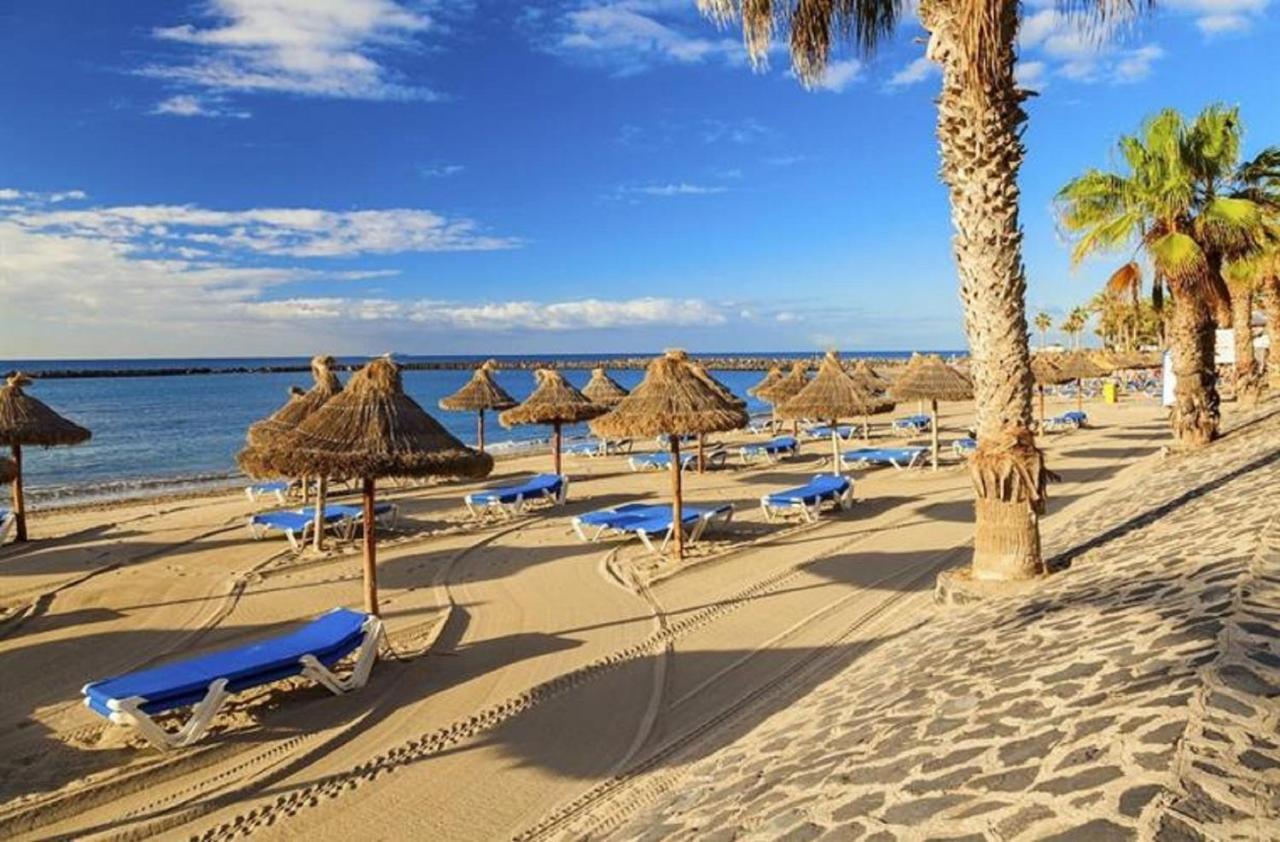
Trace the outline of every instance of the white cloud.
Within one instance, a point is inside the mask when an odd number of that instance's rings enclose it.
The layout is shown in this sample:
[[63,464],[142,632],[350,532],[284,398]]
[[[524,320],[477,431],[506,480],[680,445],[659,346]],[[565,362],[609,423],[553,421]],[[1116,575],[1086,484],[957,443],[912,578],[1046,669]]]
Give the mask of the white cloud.
[[1270,0],[1166,0],[1165,6],[1175,11],[1194,17],[1196,25],[1205,36],[1209,37],[1232,33],[1244,33],[1251,29],[1254,23],[1265,16]]
[[534,39],[551,52],[606,65],[623,75],[638,73],[660,64],[697,64],[714,60],[733,65],[745,64],[745,51],[739,39],[725,37],[697,13],[692,2],[672,2],[668,0],[614,0],[610,2],[583,0],[551,14],[538,15],[530,21]]
[[838,93],[842,92],[860,78],[863,66],[858,60],[854,59],[830,61],[822,78],[812,86],[816,89]]
[[1029,89],[1040,90],[1047,86],[1046,76],[1046,64],[1041,61],[1019,61],[1015,67],[1015,76],[1018,86]]
[[926,57],[922,56],[914,60],[893,74],[888,83],[888,87],[893,88],[907,87],[921,82],[941,72],[938,65]]
[[[1019,43],[1021,57],[1019,83],[1043,89],[1050,74],[1082,83],[1107,83],[1118,84],[1138,82],[1151,74],[1154,62],[1164,56],[1164,50],[1154,43],[1125,48],[1117,42],[1117,33],[1121,31],[1121,20],[1102,27],[1082,15],[1065,13],[1055,8],[1042,8],[1025,17],[1020,30]],[[1025,80],[1021,74],[1033,74]]]
[[458,164],[438,164],[434,165],[423,165],[418,167],[418,174],[424,178],[445,178],[459,174],[465,170],[465,166]]
[[19,190],[15,188],[0,188],[0,201],[21,201],[28,204],[59,203],[67,201],[79,201],[87,198],[87,193],[77,189],[63,191],[45,192]]
[[473,221],[463,218],[450,218],[422,209],[335,211],[304,208],[265,208],[231,211],[211,210],[192,205],[137,205],[66,210],[20,209],[0,212],[0,218],[31,232],[68,235],[110,242],[131,253],[163,255],[178,247],[215,249],[225,254],[239,253],[291,257],[325,257],[418,252],[494,250],[515,247],[518,241],[482,233]]
[[771,166],[782,167],[789,167],[802,162],[807,158],[803,155],[780,155],[776,156],[769,156],[762,159],[763,162]]
[[779,323],[785,324],[794,323],[802,320],[801,316],[795,313],[788,311],[783,311],[776,314],[774,318]]
[[683,182],[673,182],[671,183],[620,187],[617,191],[619,195],[634,195],[660,197],[695,196],[718,194],[726,192],[727,188],[720,185],[702,185]]
[[[195,52],[189,59],[153,63],[138,70],[141,75],[162,79],[183,87],[224,92],[276,92],[307,96],[377,100],[430,100],[438,97],[431,90],[401,81],[382,61],[393,51],[408,52],[416,48],[414,39],[433,28],[433,20],[416,5],[405,5],[393,0],[211,0],[203,7],[206,20],[202,25],[187,23],[157,28],[153,33],[157,39]],[[178,103],[175,107],[190,108],[190,103]]]
[[226,109],[216,104],[219,100],[200,97],[188,94],[178,94],[170,97],[156,104],[150,113],[157,115],[166,115],[184,117],[221,117],[246,118],[250,116],[249,112],[241,110]]

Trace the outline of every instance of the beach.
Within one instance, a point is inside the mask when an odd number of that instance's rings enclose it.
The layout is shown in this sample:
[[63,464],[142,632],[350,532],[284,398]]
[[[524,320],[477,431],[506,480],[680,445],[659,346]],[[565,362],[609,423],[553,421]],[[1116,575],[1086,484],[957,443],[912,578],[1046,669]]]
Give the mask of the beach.
[[[572,515],[632,500],[666,502],[669,474],[628,471],[625,457],[566,457],[570,501],[562,508],[475,523],[460,503],[466,492],[549,469],[546,453],[502,459],[485,483],[453,481],[384,489],[400,510],[399,524],[380,543],[379,574],[389,649],[362,690],[338,697],[298,678],[234,696],[204,740],[182,751],[158,753],[125,728],[109,725],[80,705],[82,684],[187,654],[251,640],[360,599],[359,557],[353,544],[296,556],[281,538],[251,541],[244,519],[258,508],[238,491],[200,498],[126,502],[50,511],[32,519],[32,544],[0,548],[0,655],[11,677],[0,705],[0,831],[7,838],[259,837],[473,839],[579,837],[586,821],[614,829],[639,805],[673,793],[666,773],[710,756],[846,667],[860,663],[893,641],[946,621],[931,595],[937,572],[968,563],[973,496],[963,460],[948,447],[971,424],[972,403],[942,403],[944,462],[939,471],[884,468],[853,472],[855,504],[814,524],[766,520],[759,497],[829,470],[830,440],[806,441],[797,459],[745,466],[735,450],[762,437],[737,432],[714,437],[730,454],[726,468],[684,476],[687,503],[733,503],[734,519],[693,546],[685,562],[660,561],[635,541],[581,542],[569,525]],[[1168,437],[1165,411],[1147,396],[1087,404],[1090,426],[1042,439],[1057,475],[1044,525],[1048,543],[1061,542],[1100,498],[1124,496],[1160,465]],[[878,442],[925,443],[928,436],[890,439],[881,417]],[[1074,404],[1053,398],[1050,413]]]

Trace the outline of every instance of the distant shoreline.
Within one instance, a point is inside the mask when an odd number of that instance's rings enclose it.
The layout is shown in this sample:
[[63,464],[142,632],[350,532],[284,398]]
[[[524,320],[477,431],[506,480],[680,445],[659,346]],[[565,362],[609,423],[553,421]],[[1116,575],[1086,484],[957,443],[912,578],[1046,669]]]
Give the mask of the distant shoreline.
[[[241,374],[305,373],[310,370],[308,364],[291,362],[274,365],[212,365],[99,368],[86,367],[70,368],[33,368],[10,364],[4,376],[19,371],[38,379],[80,379],[158,377]],[[570,357],[532,357],[520,359],[497,359],[498,369],[526,370],[549,368],[573,370],[588,370],[596,368],[642,370],[652,361],[652,356],[638,355],[625,357],[604,357],[593,359]],[[771,356],[767,355],[690,355],[712,370],[749,371],[764,371],[775,365],[786,366],[797,360],[810,358],[816,365],[822,354],[816,353],[808,357],[804,355]],[[408,360],[399,362],[403,370],[472,370],[479,364],[476,358]],[[885,352],[854,353],[846,355],[851,359],[862,359],[883,364],[901,363],[905,357]],[[361,363],[338,363],[337,370],[353,371],[360,367]]]

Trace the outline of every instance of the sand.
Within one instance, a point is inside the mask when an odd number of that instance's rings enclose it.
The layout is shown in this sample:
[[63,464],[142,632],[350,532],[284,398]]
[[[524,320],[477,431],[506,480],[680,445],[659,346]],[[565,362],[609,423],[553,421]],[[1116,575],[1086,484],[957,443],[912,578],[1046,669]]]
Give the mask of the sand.
[[[797,460],[745,468],[734,453],[727,469],[685,477],[687,501],[735,503],[734,522],[699,545],[683,565],[659,564],[634,540],[582,544],[569,527],[570,515],[638,498],[665,501],[667,473],[631,473],[622,458],[567,459],[572,501],[562,510],[473,524],[459,502],[474,482],[386,490],[401,507],[401,523],[380,545],[380,582],[393,657],[379,662],[366,688],[340,698],[298,679],[235,697],[204,742],[163,755],[81,707],[79,687],[89,681],[285,628],[337,605],[360,605],[359,561],[354,546],[296,556],[281,539],[251,541],[243,520],[254,508],[242,494],[121,505],[35,516],[30,545],[0,547],[0,660],[6,674],[0,700],[0,837],[16,838],[141,836],[378,839],[434,836],[464,840],[556,835],[643,771],[714,752],[739,727],[820,682],[835,651],[851,663],[889,639],[936,621],[930,590],[938,570],[965,563],[972,522],[967,475],[951,455],[940,471],[857,471],[854,509],[810,525],[765,521],[758,497],[827,469],[828,441],[815,441]],[[1067,523],[1093,495],[1134,482],[1151,469],[1166,438],[1163,411],[1147,398],[1089,405],[1093,428],[1047,437],[1052,466],[1065,480],[1054,488],[1046,532]],[[488,485],[549,468],[549,455],[502,460]],[[971,408],[944,404],[944,444],[964,434]],[[724,438],[732,450],[747,437]]]

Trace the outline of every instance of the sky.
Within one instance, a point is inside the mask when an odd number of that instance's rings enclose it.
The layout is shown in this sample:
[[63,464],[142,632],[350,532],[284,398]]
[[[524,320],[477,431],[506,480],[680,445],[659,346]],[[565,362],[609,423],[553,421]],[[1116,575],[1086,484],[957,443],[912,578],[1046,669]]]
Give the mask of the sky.
[[[945,190],[939,181],[934,127],[938,72],[923,56],[925,33],[908,9],[894,38],[869,57],[839,50],[819,84],[808,90],[792,76],[781,45],[763,68],[748,62],[739,31],[705,19],[691,0],[417,0],[207,0],[200,2],[9,0],[0,11],[0,359],[412,353],[416,354],[647,352],[678,345],[697,352],[964,348]],[[1032,97],[1021,183],[1029,310],[1061,316],[1090,297],[1126,254],[1072,266],[1051,212],[1054,192],[1085,168],[1113,164],[1115,140],[1162,106],[1193,112],[1214,101],[1241,105],[1248,153],[1280,140],[1280,116],[1271,72],[1280,19],[1267,0],[1174,0],[1102,40],[1042,0],[1025,3],[1017,75]]]

